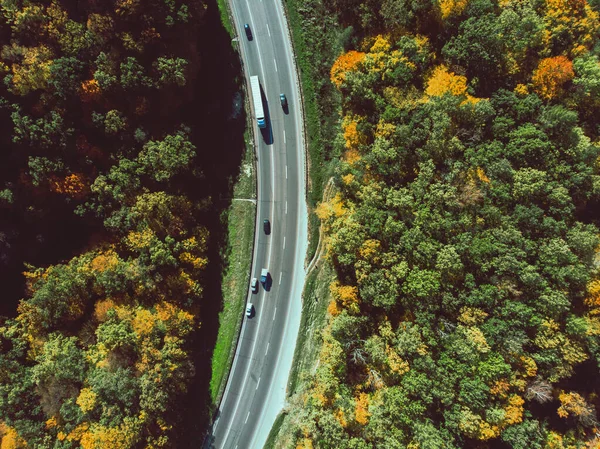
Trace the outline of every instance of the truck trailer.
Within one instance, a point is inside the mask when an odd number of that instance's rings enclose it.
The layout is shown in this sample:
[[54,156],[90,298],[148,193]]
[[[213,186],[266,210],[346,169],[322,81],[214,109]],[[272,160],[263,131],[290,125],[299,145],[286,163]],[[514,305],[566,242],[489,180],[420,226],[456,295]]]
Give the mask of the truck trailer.
[[254,109],[259,129],[260,128],[266,128],[266,122],[263,107],[262,99],[260,89],[260,84],[258,76],[251,76],[250,78]]

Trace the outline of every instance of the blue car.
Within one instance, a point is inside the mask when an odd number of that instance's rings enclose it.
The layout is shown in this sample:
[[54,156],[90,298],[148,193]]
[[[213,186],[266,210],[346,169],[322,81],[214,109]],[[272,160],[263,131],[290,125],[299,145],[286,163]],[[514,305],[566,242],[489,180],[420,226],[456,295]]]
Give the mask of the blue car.
[[244,24],[244,28],[247,38],[249,41],[253,40],[253,37],[252,32],[250,28],[249,24],[245,23],[247,24]]

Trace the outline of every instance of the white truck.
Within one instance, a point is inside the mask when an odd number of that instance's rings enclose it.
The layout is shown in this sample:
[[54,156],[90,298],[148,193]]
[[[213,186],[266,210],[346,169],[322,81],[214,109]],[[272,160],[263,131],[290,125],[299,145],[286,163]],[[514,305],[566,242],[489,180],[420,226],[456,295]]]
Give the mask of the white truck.
[[260,128],[266,128],[266,122],[265,118],[264,113],[260,88],[260,84],[258,76],[251,76],[250,78],[251,86],[254,108],[259,129]]

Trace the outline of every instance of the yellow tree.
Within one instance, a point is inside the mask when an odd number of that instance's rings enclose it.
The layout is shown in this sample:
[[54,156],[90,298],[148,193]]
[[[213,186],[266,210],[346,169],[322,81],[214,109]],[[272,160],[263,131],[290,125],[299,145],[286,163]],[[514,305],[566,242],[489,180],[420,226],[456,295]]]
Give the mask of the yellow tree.
[[358,288],[355,286],[345,285],[341,285],[337,280],[330,284],[330,291],[335,301],[342,306],[347,309],[352,313],[359,313],[359,305]]
[[9,427],[2,423],[0,423],[0,449],[26,449],[27,445],[26,441],[21,438],[14,428]]
[[597,31],[600,26],[599,14],[590,7],[586,0],[545,0],[546,10],[544,17],[545,26],[547,33],[545,40],[546,46],[552,51],[558,52],[567,51],[573,57],[583,54],[596,42]]
[[457,75],[449,71],[445,65],[441,65],[436,67],[427,82],[427,86],[425,90],[426,95],[431,96],[442,96],[447,93],[449,93],[455,96],[460,96],[466,94],[467,86],[467,81],[466,77]]
[[11,90],[14,94],[23,96],[34,90],[41,89],[45,89],[51,74],[50,70],[53,55],[51,49],[45,46],[33,47],[18,47],[13,43],[12,51],[22,54],[20,62],[12,64],[12,83]]
[[561,404],[557,411],[557,413],[560,417],[565,418],[572,416],[576,417],[583,425],[592,425],[597,424],[594,407],[588,404],[584,398],[580,394],[573,392],[567,393],[563,391],[559,396],[559,400]]
[[468,0],[439,0],[438,6],[440,14],[442,20],[446,20],[447,18],[460,15],[464,10],[468,4]]

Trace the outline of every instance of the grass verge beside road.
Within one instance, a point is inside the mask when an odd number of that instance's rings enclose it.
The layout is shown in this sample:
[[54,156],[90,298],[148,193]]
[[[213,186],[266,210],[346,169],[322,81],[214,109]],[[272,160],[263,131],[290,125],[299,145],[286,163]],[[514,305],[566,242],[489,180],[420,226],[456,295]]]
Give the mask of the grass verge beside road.
[[[249,275],[251,267],[256,209],[256,203],[247,200],[256,198],[256,187],[254,159],[254,149],[247,144],[245,157],[234,190],[234,197],[225,221],[228,227],[228,253],[226,258],[228,265],[222,284],[224,303],[223,309],[219,316],[219,330],[212,360],[212,375],[210,385],[212,403],[217,404],[224,389],[235,351],[235,346],[242,321],[244,308],[249,286]],[[245,142],[249,141],[248,134]]]
[[230,12],[227,0],[217,0],[218,7],[220,12],[221,22],[223,26],[231,37],[232,39],[236,37],[236,35],[233,24],[231,20]]
[[292,366],[288,382],[288,395],[296,393],[305,376],[311,372],[317,360],[322,341],[320,331],[325,325],[327,308],[331,299],[329,290],[329,286],[335,276],[330,263],[321,260],[318,265],[307,277],[303,297],[304,298],[301,322]]

